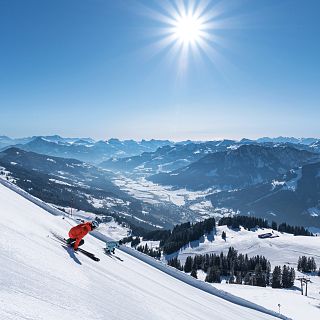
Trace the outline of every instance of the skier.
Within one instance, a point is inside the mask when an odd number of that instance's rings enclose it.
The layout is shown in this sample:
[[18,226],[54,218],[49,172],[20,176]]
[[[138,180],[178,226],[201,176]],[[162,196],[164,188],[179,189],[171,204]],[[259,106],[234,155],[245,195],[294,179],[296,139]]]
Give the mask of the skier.
[[98,222],[94,220],[95,221],[83,223],[71,228],[69,232],[69,239],[67,239],[67,243],[72,246],[75,251],[79,248],[78,247],[84,244],[84,240],[82,238],[86,235],[91,231],[92,231],[98,227]]
[[119,243],[116,241],[108,241],[107,243],[106,241],[106,246],[105,251],[108,255],[109,254],[112,252],[114,255],[115,253],[115,248],[119,248]]

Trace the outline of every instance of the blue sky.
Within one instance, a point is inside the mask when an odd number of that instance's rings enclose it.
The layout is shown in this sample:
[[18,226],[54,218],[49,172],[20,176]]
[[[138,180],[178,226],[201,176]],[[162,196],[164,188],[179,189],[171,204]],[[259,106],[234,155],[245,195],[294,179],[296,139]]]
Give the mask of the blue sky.
[[[65,136],[90,136],[100,140],[112,137],[141,139],[160,138],[174,140],[232,138],[268,136],[309,136],[320,137],[320,43],[319,0],[268,0],[208,1],[207,12],[218,12],[214,21],[220,27],[207,31],[218,39],[213,45],[217,56],[203,49],[196,60],[190,50],[182,71],[180,65],[183,58],[181,54],[170,56],[170,48],[155,46],[164,24],[155,19],[157,13],[164,14],[163,1],[105,0],[0,0],[0,37],[1,41],[0,58],[0,133],[16,137],[21,136],[59,134]],[[192,2],[184,1],[187,7]]]

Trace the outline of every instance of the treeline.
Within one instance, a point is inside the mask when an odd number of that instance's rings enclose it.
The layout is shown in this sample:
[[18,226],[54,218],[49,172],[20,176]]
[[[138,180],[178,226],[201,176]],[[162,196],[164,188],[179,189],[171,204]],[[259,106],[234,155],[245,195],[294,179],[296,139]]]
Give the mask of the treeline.
[[314,258],[312,257],[308,257],[308,258],[305,256],[300,257],[299,255],[298,263],[297,267],[298,271],[303,272],[314,272],[317,270],[317,266]]
[[[175,252],[179,250],[190,242],[200,239],[203,235],[211,232],[215,227],[216,222],[214,218],[210,218],[203,221],[192,224],[189,222],[177,225],[172,230],[156,230],[148,232],[143,235],[143,240],[148,241],[160,241],[160,246],[159,250],[162,250],[164,254],[170,254]],[[131,236],[122,239],[122,243],[126,243],[131,242],[131,247],[136,247],[140,242],[140,238]]]
[[140,237],[136,237],[131,236],[127,237],[126,237],[119,241],[120,244],[125,244],[131,242],[131,247],[136,247],[139,243],[140,245]]
[[181,265],[180,261],[176,258],[169,261],[168,264],[180,270],[182,270],[188,273],[194,271],[203,270],[207,275],[205,281],[210,283],[214,282],[221,283],[221,277],[228,277],[230,283],[247,284],[262,286],[266,286],[270,280],[269,278],[271,270],[271,263],[263,256],[258,255],[254,257],[248,258],[248,256],[237,252],[233,247],[230,247],[226,255],[222,252],[219,254],[213,254],[197,255],[193,257],[189,256],[187,258],[184,266]]
[[211,232],[215,227],[215,218],[210,218],[203,221],[193,224],[189,222],[178,225],[175,226],[168,237],[160,241],[160,246],[163,250],[164,254],[170,254],[175,252],[179,250],[190,242],[197,240],[202,236]]
[[197,255],[193,257],[188,256],[183,267],[180,260],[176,257],[167,262],[169,265],[187,273],[191,272],[191,276],[197,278],[197,271],[200,270],[204,271],[207,275],[206,276],[205,281],[211,283],[220,283],[222,278],[223,277],[228,278],[228,282],[232,283],[249,285],[265,287],[270,285],[274,288],[288,288],[293,286],[295,277],[295,270],[286,266],[280,267],[276,266],[271,274],[271,263],[263,256],[258,255],[250,258],[246,255],[238,253],[234,248],[230,247],[226,256],[222,251],[219,255],[215,254]]
[[312,236],[314,235],[305,228],[301,226],[291,226],[285,223],[280,223],[282,224],[279,224],[278,228],[276,228],[274,229],[280,232],[290,233],[290,234],[308,236]]
[[161,257],[161,251],[160,249],[156,249],[150,248],[149,247],[146,243],[145,246],[139,246],[138,245],[137,250],[150,256],[154,258],[160,259]]
[[256,228],[254,227],[258,226],[261,228],[268,228],[269,226],[268,221],[265,219],[255,217],[235,215],[236,216],[228,217],[223,217],[219,220],[218,224],[219,226],[226,225],[234,229],[238,228],[241,226],[245,228],[245,229],[249,229]]
[[234,229],[238,228],[241,226],[248,230],[256,227],[265,228],[271,228],[276,231],[288,233],[296,235],[313,236],[313,234],[303,227],[299,226],[292,226],[285,223],[278,224],[273,220],[270,226],[266,219],[249,216],[242,216],[236,215],[231,217],[223,217],[219,220],[218,224],[219,226],[226,225]]

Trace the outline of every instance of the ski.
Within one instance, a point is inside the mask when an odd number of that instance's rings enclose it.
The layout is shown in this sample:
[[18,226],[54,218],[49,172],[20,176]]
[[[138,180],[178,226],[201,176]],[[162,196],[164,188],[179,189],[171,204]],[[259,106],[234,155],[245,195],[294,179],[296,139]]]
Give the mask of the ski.
[[122,262],[125,261],[116,255],[114,254],[113,254],[110,252],[105,248],[104,247],[104,251],[107,256],[111,258],[114,258]]
[[58,240],[64,244],[68,245],[67,244],[66,239],[61,236],[58,234],[52,231],[51,230],[51,234]]
[[[76,251],[80,252],[90,258],[95,261],[99,261],[101,260],[92,253],[85,250],[81,248],[77,248],[79,249]],[[71,248],[73,246],[71,246],[67,243],[66,239],[61,236],[60,235],[56,233],[51,231],[52,235],[61,242]]]
[[78,251],[82,253],[88,257],[95,261],[99,261],[101,260],[92,253],[85,250],[81,248],[78,248]]

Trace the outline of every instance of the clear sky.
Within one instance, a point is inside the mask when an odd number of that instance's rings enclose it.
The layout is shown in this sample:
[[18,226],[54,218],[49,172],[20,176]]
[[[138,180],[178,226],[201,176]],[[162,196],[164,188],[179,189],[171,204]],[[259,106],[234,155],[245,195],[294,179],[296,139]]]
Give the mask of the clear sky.
[[[65,136],[90,136],[99,140],[112,137],[141,139],[164,138],[173,140],[231,138],[270,136],[309,136],[320,137],[320,35],[320,0],[228,0],[224,1],[114,0],[0,0],[0,133],[14,137],[23,136],[57,134]],[[183,8],[197,30],[182,27]],[[196,17],[197,8],[201,15]]]

